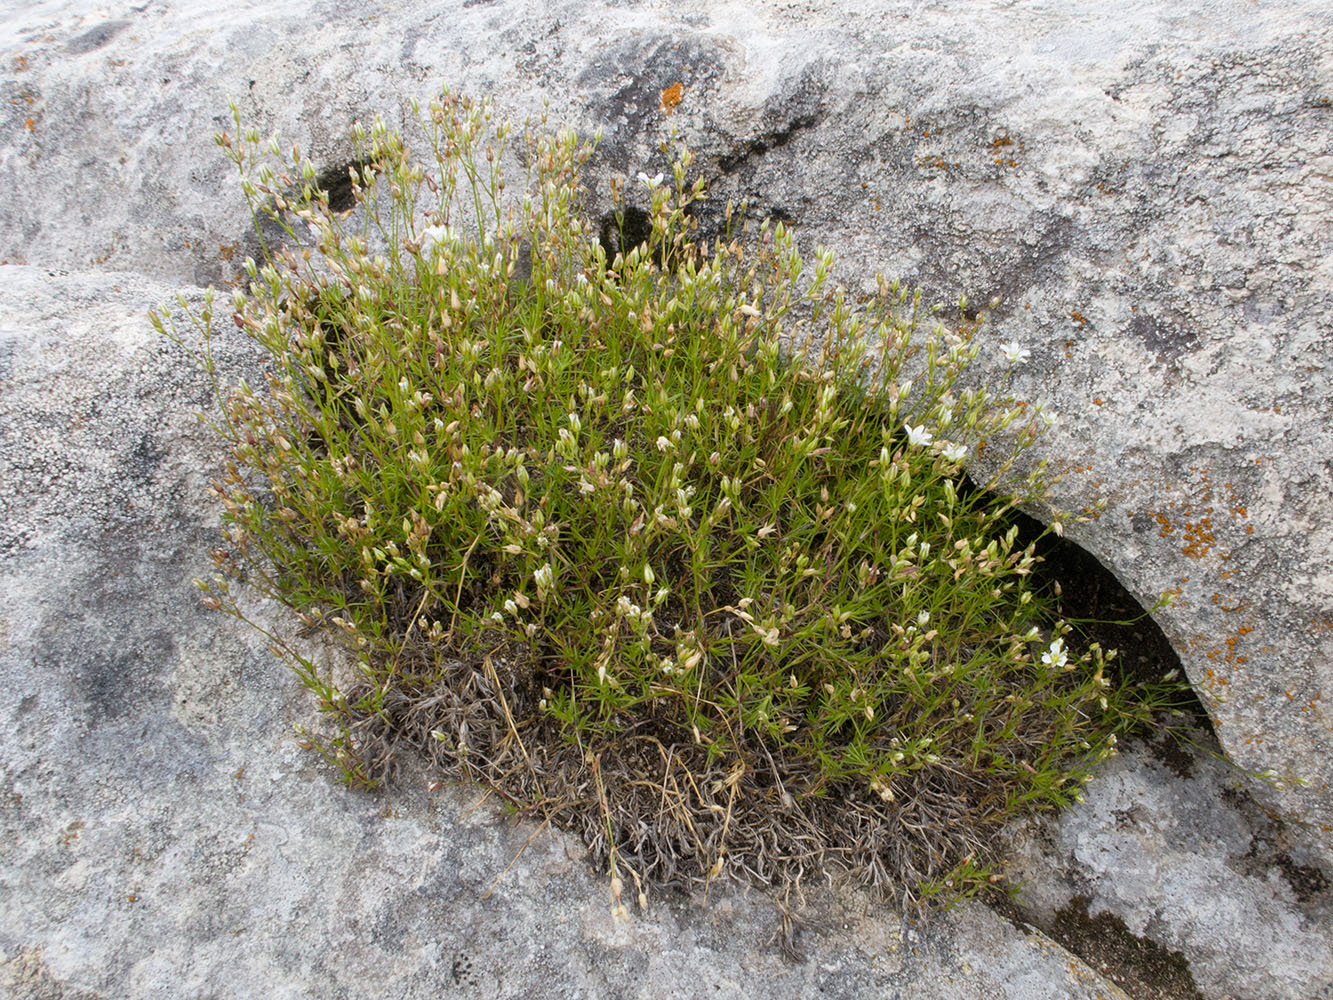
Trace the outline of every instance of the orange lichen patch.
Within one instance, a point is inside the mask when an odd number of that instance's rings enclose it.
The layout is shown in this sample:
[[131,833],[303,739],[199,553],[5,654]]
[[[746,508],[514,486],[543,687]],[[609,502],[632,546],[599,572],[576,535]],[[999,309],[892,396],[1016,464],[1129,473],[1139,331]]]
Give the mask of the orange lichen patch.
[[669,115],[678,107],[682,100],[684,91],[682,82],[678,81],[660,92],[660,105],[663,112]]
[[[1208,554],[1212,549],[1216,540],[1213,533],[1211,517],[1202,517],[1197,522],[1184,522],[1183,539],[1185,543],[1181,550],[1188,558],[1199,559]],[[1207,509],[1211,514],[1212,508]]]
[[219,255],[225,260],[229,261],[233,258],[237,245],[235,244],[228,245],[226,244],[219,245]]
[[[994,163],[1012,168],[1016,166],[1016,160],[1010,156],[1006,156],[1005,152],[1008,147],[1014,146],[1014,142],[1009,136],[1002,136],[992,141],[990,154]],[[1020,151],[1024,148],[1020,143],[1018,147]]]
[[[1172,503],[1167,509],[1148,513],[1158,525],[1160,538],[1176,537],[1180,540],[1182,553],[1195,561],[1210,556],[1226,562],[1233,554],[1222,545],[1219,536],[1236,531],[1228,526],[1249,516],[1248,504],[1238,498],[1232,483],[1215,484],[1205,468],[1189,467],[1190,478],[1198,481],[1190,490],[1193,501]],[[1244,534],[1254,534],[1253,525],[1245,524]],[[1223,509],[1230,517],[1224,519],[1218,514]]]
[[1096,406],[1102,406],[1104,402],[1103,398],[1098,397],[1094,397],[1092,401]]
[[32,131],[35,129],[35,120],[31,117],[25,118],[25,129]]
[[[1200,636],[1188,641],[1189,647],[1203,652],[1210,665],[1204,667],[1198,682],[1199,688],[1215,701],[1224,703],[1226,693],[1233,679],[1247,662],[1247,656],[1238,654],[1237,650],[1244,636],[1254,630],[1251,626],[1241,626],[1235,633],[1224,637],[1221,644],[1210,646],[1208,638]],[[1287,692],[1289,700],[1291,693]]]
[[21,72],[26,71],[29,67],[29,61],[27,57],[21,55],[16,57],[15,57],[12,64],[14,72]]
[[1070,312],[1070,317],[1077,325],[1085,325],[1087,321],[1085,317],[1078,311]]

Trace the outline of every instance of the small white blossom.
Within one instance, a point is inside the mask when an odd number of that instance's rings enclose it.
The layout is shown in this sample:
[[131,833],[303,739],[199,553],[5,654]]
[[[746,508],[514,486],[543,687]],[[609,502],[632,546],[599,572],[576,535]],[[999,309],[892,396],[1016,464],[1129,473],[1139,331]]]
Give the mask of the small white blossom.
[[942,454],[947,461],[954,462],[959,462],[966,458],[968,450],[967,446],[955,443],[948,443],[942,449]]
[[919,425],[915,427],[908,425],[904,425],[907,433],[910,444],[917,446],[928,446],[933,440],[933,435],[926,429],[925,425]]
[[456,231],[450,227],[442,225],[425,228],[420,235],[423,248],[437,248],[447,245],[455,245],[458,241],[458,236]]
[[1006,343],[1002,343],[999,347],[1002,355],[1007,362],[1011,364],[1021,364],[1028,360],[1030,356],[1030,351],[1026,348],[1020,346],[1018,342],[1012,341]]
[[654,189],[662,184],[664,178],[664,174],[660,172],[656,175],[650,178],[645,172],[639,172],[637,176],[640,182],[650,189]]
[[1041,659],[1042,663],[1054,667],[1064,667],[1068,661],[1067,653],[1063,647],[1063,639],[1057,638],[1051,644],[1048,650],[1042,654]]

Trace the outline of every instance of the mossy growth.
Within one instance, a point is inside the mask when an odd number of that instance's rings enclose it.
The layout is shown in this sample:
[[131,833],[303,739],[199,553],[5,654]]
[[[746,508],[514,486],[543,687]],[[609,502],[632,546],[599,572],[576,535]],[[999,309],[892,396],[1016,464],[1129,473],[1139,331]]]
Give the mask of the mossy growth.
[[[264,385],[217,386],[229,462],[215,489],[226,510],[216,579],[200,583],[211,606],[242,616],[236,584],[276,599],[344,646],[355,669],[332,677],[290,641],[282,646],[327,715],[328,731],[310,738],[353,782],[371,786],[390,772],[400,748],[414,746],[452,773],[483,783],[519,811],[579,832],[609,870],[617,907],[630,879],[641,906],[652,889],[737,875],[780,886],[832,869],[907,901],[959,897],[1002,882],[994,834],[1011,816],[1073,802],[1093,767],[1176,690],[1116,682],[1100,647],[1074,656],[1050,594],[1033,585],[1034,547],[1017,545],[1013,512],[1046,496],[1045,468],[1018,474],[1016,460],[1044,429],[1040,411],[963,378],[980,347],[976,322],[937,326],[913,295],[886,281],[864,306],[830,283],[833,254],[821,249],[809,276],[783,225],[748,227],[728,205],[723,237],[696,243],[690,206],[707,195],[688,154],[671,152],[671,173],[612,185],[621,208],[637,202],[652,222],[645,242],[608,256],[598,226],[586,218],[580,170],[592,150],[571,134],[522,133],[525,184],[507,187],[502,169],[514,132],[481,106],[445,94],[420,115],[419,155],[380,121],[355,131],[354,209],[334,212],[310,161],[237,125],[217,140],[238,168],[255,219],[275,219],[291,238],[249,269],[230,319],[268,353]],[[188,336],[211,377],[212,297]],[[973,488],[964,467],[984,447],[992,475]],[[188,333],[165,314],[156,323],[181,344]]]

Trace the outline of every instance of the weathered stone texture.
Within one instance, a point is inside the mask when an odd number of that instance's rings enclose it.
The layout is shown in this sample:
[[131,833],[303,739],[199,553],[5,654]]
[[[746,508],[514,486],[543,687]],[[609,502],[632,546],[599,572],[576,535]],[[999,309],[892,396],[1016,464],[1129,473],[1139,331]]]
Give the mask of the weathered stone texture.
[[[0,551],[4,555],[0,758],[5,836],[19,846],[0,877],[0,983],[62,983],[66,995],[374,995],[385,980],[412,997],[473,977],[475,994],[654,993],[701,948],[697,978],[727,992],[898,989],[918,997],[1004,990],[1003,996],[1065,996],[1063,962],[970,909],[880,976],[860,941],[888,924],[830,930],[815,963],[791,975],[754,944],[753,910],[669,909],[626,930],[605,924],[598,888],[560,842],[528,853],[495,896],[479,898],[527,836],[412,793],[378,802],[342,793],[282,735],[305,704],[254,639],[195,609],[188,578],[205,572],[213,512],[204,488],[216,458],[190,412],[207,404],[205,384],[146,328],[145,308],[177,287],[233,280],[253,243],[239,185],[210,141],[236,98],[247,122],[301,144],[323,168],[348,162],[350,122],[382,111],[395,123],[442,85],[493,97],[500,113],[606,130],[590,176],[590,212],[605,210],[608,174],[662,168],[658,144],[674,130],[693,147],[720,205],[729,196],[791,223],[803,244],[835,247],[840,278],[861,292],[877,269],[923,285],[933,301],[1000,299],[982,330],[984,375],[1004,371],[993,345],[1015,338],[1034,354],[1014,385],[1061,415],[1038,451],[1070,472],[1053,499],[1072,510],[1106,506],[1075,534],[1146,605],[1164,588],[1180,597],[1158,616],[1237,764],[1310,783],[1248,791],[1283,817],[1310,873],[1329,870],[1333,767],[1326,693],[1333,689],[1333,484],[1329,317],[1333,315],[1333,12],[1312,3],[938,4],[677,3],[369,2],[99,6],[76,0],[9,7],[0,24],[0,404]],[[1137,907],[1086,845],[1118,842],[1093,799],[1065,831],[1101,906],[1195,959],[1208,996],[1225,996],[1228,968],[1205,944],[1196,918]],[[1284,980],[1250,971],[1255,996],[1327,994],[1328,929],[1274,883],[1278,910],[1316,954]],[[1138,765],[1146,796],[1164,794],[1148,763]],[[1233,906],[1273,873],[1245,875]],[[679,82],[681,101],[667,114],[660,93]],[[232,343],[228,365],[253,363]]]

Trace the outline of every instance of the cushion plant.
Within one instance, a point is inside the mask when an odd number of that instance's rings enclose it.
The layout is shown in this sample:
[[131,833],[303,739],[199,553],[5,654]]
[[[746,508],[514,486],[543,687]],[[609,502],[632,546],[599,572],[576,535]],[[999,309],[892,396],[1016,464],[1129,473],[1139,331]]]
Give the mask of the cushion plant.
[[[754,233],[730,204],[706,238],[697,223],[707,194],[687,152],[673,156],[670,174],[613,182],[612,240],[586,215],[580,172],[593,146],[528,130],[518,145],[529,174],[517,194],[504,183],[513,129],[493,121],[489,107],[444,95],[421,114],[415,149],[381,121],[355,131],[354,208],[335,212],[310,160],[241,127],[217,138],[238,169],[260,232],[283,231],[235,294],[232,320],[267,353],[265,383],[218,388],[228,465],[217,483],[226,535],[205,600],[238,616],[237,583],[274,598],[341,643],[356,670],[331,676],[293,639],[281,645],[328,717],[329,731],[309,737],[354,783],[375,784],[410,745],[453,773],[486,785],[517,810],[580,832],[609,871],[617,905],[630,877],[641,903],[651,887],[740,875],[785,887],[832,867],[907,900],[965,895],[1000,881],[996,832],[1015,815],[1067,805],[1123,733],[1143,723],[1174,689],[1118,681],[1107,666],[1114,654],[1076,641],[1051,591],[1034,583],[1035,546],[1020,543],[1013,513],[1046,497],[1045,466],[1019,460],[1045,427],[1041,411],[967,377],[982,344],[977,321],[937,325],[916,294],[883,280],[865,303],[830,285],[833,254],[820,249],[808,277],[787,228],[765,222]],[[212,296],[201,313],[186,313],[202,333],[199,359],[212,376]],[[632,207],[652,222],[645,241],[630,247],[621,224]],[[1027,353],[1008,343],[995,348],[1016,365]],[[180,343],[184,333],[165,315],[154,320]]]

